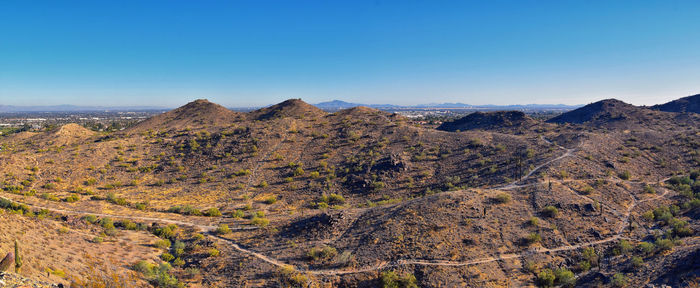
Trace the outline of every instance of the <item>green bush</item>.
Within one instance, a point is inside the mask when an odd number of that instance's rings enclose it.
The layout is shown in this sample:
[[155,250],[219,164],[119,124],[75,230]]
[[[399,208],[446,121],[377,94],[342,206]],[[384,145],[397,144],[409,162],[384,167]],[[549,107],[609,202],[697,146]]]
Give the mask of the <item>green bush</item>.
[[652,243],[646,242],[642,242],[637,245],[637,249],[642,253],[646,255],[649,255],[654,252],[655,248],[655,245]]
[[138,229],[138,225],[135,223],[129,220],[125,220],[127,219],[120,221],[120,226],[127,230],[136,230]]
[[656,192],[657,191],[653,187],[649,185],[645,185],[644,188],[644,192],[650,194],[655,194]]
[[245,216],[245,213],[241,210],[236,210],[232,212],[232,217],[235,218],[241,218]]
[[97,223],[98,219],[96,216],[92,215],[87,215],[83,217],[83,221],[84,220],[92,224],[93,224]]
[[65,202],[67,202],[71,203],[76,202],[80,200],[80,197],[76,194],[72,194],[64,199]]
[[556,207],[549,205],[551,206],[545,206],[547,207],[543,208],[542,213],[544,215],[552,218],[557,217],[557,216],[559,213],[558,209]]
[[618,174],[618,175],[620,179],[625,180],[629,180],[631,177],[631,175],[629,171],[624,171]]
[[251,224],[260,227],[265,227],[270,224],[268,223],[270,222],[269,219],[262,217],[258,217],[256,216],[251,219]]
[[383,288],[416,288],[419,286],[416,284],[417,280],[415,276],[411,274],[407,274],[401,275],[397,274],[396,271],[386,271],[381,273],[380,280]]
[[538,243],[542,241],[542,240],[541,236],[537,233],[533,232],[534,233],[530,233],[526,238],[527,243],[530,244]]
[[655,245],[658,250],[662,252],[665,251],[671,250],[672,249],[674,245],[672,241],[669,239],[658,239],[655,241]]
[[174,266],[179,267],[180,267],[184,266],[185,262],[185,261],[180,258],[177,258],[172,262]]
[[175,257],[171,254],[166,252],[166,253],[161,254],[160,258],[164,261],[169,262],[175,259]]
[[576,284],[576,279],[573,272],[565,268],[560,268],[555,270],[554,269],[555,280],[556,278],[555,282],[563,287],[572,287]]
[[539,218],[533,216],[533,217],[530,218],[527,223],[529,225],[535,227],[539,225]]
[[507,193],[503,192],[501,193],[500,193],[495,197],[495,201],[498,203],[507,203],[511,201],[511,195]]
[[171,244],[170,240],[166,239],[159,239],[161,240],[157,240],[154,245],[159,248],[166,249],[170,247],[171,245]]
[[543,269],[537,274],[537,278],[536,281],[539,286],[544,287],[552,287],[554,284],[556,277],[552,270],[550,269]]
[[312,248],[307,254],[308,257],[314,260],[329,260],[333,258],[337,255],[337,250],[333,247],[327,246],[325,246],[321,248],[316,247]]
[[628,281],[626,276],[625,275],[620,273],[615,273],[617,274],[614,274],[611,280],[611,283],[612,287],[625,287],[628,285]]
[[638,269],[644,266],[644,262],[643,258],[638,256],[635,256],[631,258],[631,262],[633,266],[633,267]]
[[219,235],[223,235],[231,233],[231,231],[228,225],[226,224],[220,224],[215,231],[215,233]]
[[263,200],[264,203],[269,205],[273,204],[277,202],[277,197],[276,195],[272,195],[267,197]]
[[114,224],[111,218],[107,217],[106,217],[104,218],[103,218],[99,221],[101,226],[105,229],[114,229]]
[[218,217],[222,216],[222,214],[218,208],[213,207],[204,211],[203,214],[204,216],[213,217]]
[[598,266],[597,265],[599,257],[594,248],[592,247],[587,247],[586,249],[585,247],[582,253],[582,257],[586,260],[592,265]]

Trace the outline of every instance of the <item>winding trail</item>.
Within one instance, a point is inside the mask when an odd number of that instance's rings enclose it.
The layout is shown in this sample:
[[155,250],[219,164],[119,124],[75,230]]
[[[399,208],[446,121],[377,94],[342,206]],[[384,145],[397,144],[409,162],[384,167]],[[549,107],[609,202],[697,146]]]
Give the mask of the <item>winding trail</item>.
[[[669,193],[668,189],[661,187],[665,191],[656,197],[640,200],[630,193],[633,202],[624,213],[610,208],[621,220],[615,234],[604,239],[572,245],[567,245],[551,248],[540,247],[517,253],[507,253],[464,261],[433,260],[427,259],[404,259],[388,262],[381,262],[377,264],[358,268],[344,269],[322,269],[306,270],[243,247],[231,239],[222,237],[214,233],[215,226],[198,224],[189,222],[161,218],[118,215],[67,210],[45,207],[23,203],[1,196],[0,198],[25,205],[37,209],[44,209],[59,213],[78,215],[93,215],[97,216],[136,220],[160,222],[194,227],[205,231],[207,235],[226,243],[239,252],[246,254],[278,267],[291,267],[296,270],[307,274],[329,276],[372,272],[392,267],[408,265],[437,266],[449,266],[456,267],[474,265],[518,258],[539,253],[552,253],[575,250],[585,247],[603,244],[620,239],[628,239],[623,236],[624,229],[629,223],[629,216],[637,205],[649,201],[657,200],[664,197]],[[542,137],[545,142],[555,145],[566,152],[561,155],[549,160],[537,166],[523,177],[506,185],[484,190],[506,190],[541,184],[537,183],[522,185],[516,184],[528,179],[536,172],[542,168],[554,162],[573,155],[575,148],[566,148],[553,143]],[[231,230],[247,230],[249,227],[235,227]],[[268,154],[265,158],[275,151],[280,142]],[[589,197],[575,193],[581,197],[593,201]]]

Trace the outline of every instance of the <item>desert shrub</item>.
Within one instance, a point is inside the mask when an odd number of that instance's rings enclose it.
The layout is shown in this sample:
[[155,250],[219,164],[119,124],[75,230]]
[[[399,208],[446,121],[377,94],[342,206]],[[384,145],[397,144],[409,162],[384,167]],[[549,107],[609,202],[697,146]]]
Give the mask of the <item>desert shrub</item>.
[[654,252],[655,248],[655,246],[653,243],[647,242],[642,242],[637,245],[637,249],[642,253],[646,255],[648,255]]
[[316,261],[319,260],[329,260],[333,258],[337,255],[337,250],[333,247],[327,246],[325,246],[321,248],[315,247],[311,249],[311,250],[307,252],[307,256],[312,259]]
[[585,247],[582,253],[582,257],[592,265],[595,264],[596,267],[598,262],[599,257],[594,248],[592,247],[587,247],[586,249]]
[[549,205],[551,206],[546,206],[542,211],[543,215],[544,215],[548,217],[552,217],[552,218],[557,216],[559,212],[557,208],[553,206]]
[[299,167],[298,167],[294,170],[293,175],[294,177],[295,175],[295,177],[304,175],[305,172],[304,172],[303,168]]
[[136,230],[138,229],[138,225],[135,223],[129,220],[125,219],[125,220],[120,221],[120,226],[127,230]]
[[211,257],[215,257],[219,256],[220,252],[218,249],[214,248],[210,248],[207,252],[210,258]]
[[658,250],[662,252],[665,251],[671,250],[672,249],[674,245],[672,241],[669,239],[658,239],[655,241],[655,245]]
[[146,210],[148,204],[144,202],[140,202],[140,203],[135,204],[134,208],[139,209],[137,210],[142,210],[142,211]]
[[76,202],[80,200],[80,197],[76,194],[72,194],[64,199],[65,202],[67,202],[71,203]]
[[527,223],[531,226],[535,226],[535,227],[539,225],[539,218],[533,216],[533,217],[530,218]]
[[133,270],[142,274],[147,277],[152,277],[154,274],[157,267],[155,264],[150,263],[146,261],[141,260],[132,266],[132,270]]
[[629,180],[631,177],[631,175],[629,171],[624,171],[620,173],[619,172],[618,176],[620,179],[625,180]]
[[264,180],[260,182],[257,186],[261,188],[264,188],[270,185]]
[[112,219],[108,217],[107,217],[100,219],[99,224],[105,229],[114,229],[114,224]]
[[218,208],[213,207],[204,211],[203,214],[204,216],[213,217],[218,217],[222,216],[222,214]]
[[269,226],[269,219],[262,217],[258,217],[256,216],[251,219],[251,224],[260,227],[266,227],[268,224]]
[[161,238],[168,239],[172,238],[175,236],[175,232],[172,226],[168,225],[169,226],[160,227],[154,230],[154,234],[159,237]]
[[310,173],[309,176],[310,178],[315,179],[320,177],[320,173],[316,171],[314,171]]
[[164,261],[169,262],[175,259],[175,257],[171,254],[166,252],[166,253],[161,254],[160,258]]
[[644,188],[644,192],[650,194],[655,194],[656,192],[654,188],[655,187],[653,187],[649,185],[645,185]]
[[580,191],[582,194],[586,195],[590,194],[594,191],[593,187],[592,187],[588,185],[584,186]]
[[613,275],[613,276],[610,283],[611,283],[612,287],[625,287],[628,285],[628,281],[627,277],[623,274],[619,273],[617,273]]
[[232,212],[232,217],[235,218],[241,218],[245,216],[245,213],[241,210],[236,210]]
[[202,215],[201,211],[189,205],[176,205],[171,207],[167,210],[167,211],[171,213],[175,213],[187,215],[192,215],[197,216]]
[[614,253],[618,255],[623,254],[628,254],[633,251],[634,247],[633,246],[628,240],[622,239],[617,243],[617,247],[614,248]]
[[400,275],[395,272],[397,271],[386,271],[381,273],[380,278],[381,283],[383,288],[418,288],[416,277],[412,274],[406,274]]
[[554,269],[555,280],[556,278],[555,282],[563,287],[572,287],[576,284],[576,279],[573,272],[565,268],[560,268],[555,270]]
[[271,195],[267,197],[263,200],[264,203],[269,205],[273,204],[277,202],[277,196],[275,195]]
[[182,267],[185,263],[185,261],[180,258],[177,258],[172,261],[172,264],[177,267]]
[[83,217],[83,221],[84,220],[92,224],[96,223],[98,220],[99,219],[95,216],[93,215],[87,215]]
[[537,243],[542,241],[542,240],[541,236],[537,233],[533,232],[534,233],[530,233],[526,238],[526,240],[528,244],[532,244]]
[[495,201],[498,203],[507,203],[511,201],[511,195],[507,193],[503,192],[501,193],[500,193],[495,197]]
[[166,239],[159,239],[161,240],[157,240],[154,245],[155,246],[158,248],[166,249],[170,247],[171,245],[171,244],[170,240]]
[[552,287],[554,284],[556,277],[552,270],[550,269],[543,269],[537,274],[537,278],[536,281],[539,286],[544,287]]
[[243,176],[248,175],[252,173],[251,170],[247,169],[241,169],[235,172],[234,173],[235,176]]
[[231,233],[231,231],[228,225],[226,224],[220,224],[215,231],[215,233],[219,235],[223,235]]
[[590,262],[586,260],[585,260],[578,262],[577,266],[580,271],[585,272],[589,270],[590,270],[591,266]]
[[644,266],[644,262],[643,258],[638,256],[635,256],[631,258],[631,262],[634,268],[640,268]]

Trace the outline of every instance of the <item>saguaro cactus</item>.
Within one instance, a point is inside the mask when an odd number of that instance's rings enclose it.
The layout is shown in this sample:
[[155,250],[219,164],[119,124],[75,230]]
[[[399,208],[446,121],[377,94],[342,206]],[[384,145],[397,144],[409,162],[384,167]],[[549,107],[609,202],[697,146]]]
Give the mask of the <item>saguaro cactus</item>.
[[22,265],[22,257],[20,256],[19,245],[16,239],[14,245],[15,251],[15,273],[20,273]]

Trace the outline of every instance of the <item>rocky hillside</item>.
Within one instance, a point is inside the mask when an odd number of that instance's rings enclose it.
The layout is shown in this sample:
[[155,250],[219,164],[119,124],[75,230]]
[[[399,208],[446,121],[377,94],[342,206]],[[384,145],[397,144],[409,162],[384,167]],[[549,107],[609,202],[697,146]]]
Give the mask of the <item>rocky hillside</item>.
[[663,104],[655,105],[650,108],[652,109],[661,111],[672,112],[678,112],[682,113],[685,112],[700,113],[700,94],[685,97]]
[[439,130],[450,131],[484,130],[501,131],[514,131],[531,128],[533,126],[538,124],[538,121],[531,118],[521,111],[499,111],[495,112],[475,112],[454,121],[442,123],[437,129]]
[[[90,271],[67,243],[78,243],[82,252],[107,256],[101,263],[137,280],[132,283],[149,283],[160,287],[182,283],[194,286],[323,287],[388,287],[417,285],[423,287],[552,286],[685,285],[694,281],[692,258],[700,248],[698,214],[700,203],[700,133],[695,116],[636,107],[616,100],[601,101],[561,115],[544,124],[519,112],[475,113],[434,130],[401,116],[361,106],[328,113],[295,98],[273,106],[246,113],[238,113],[201,99],[116,133],[86,133],[74,126],[30,134],[14,134],[0,138],[0,168],[2,184],[0,207],[6,210],[1,247],[16,237],[27,237],[26,243],[50,243],[54,253],[42,260],[39,247],[28,258],[26,270],[41,278],[45,268],[62,271],[77,279],[89,277]],[[54,141],[64,136],[72,141]]]
[[658,111],[636,106],[614,99],[608,99],[586,105],[582,107],[562,114],[546,121],[552,123],[565,124],[563,123],[580,124],[594,128],[619,129],[643,129],[664,130],[670,127],[676,127],[689,125],[694,126],[700,124],[700,117],[697,115],[692,115]]

